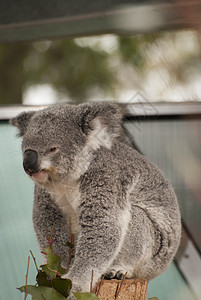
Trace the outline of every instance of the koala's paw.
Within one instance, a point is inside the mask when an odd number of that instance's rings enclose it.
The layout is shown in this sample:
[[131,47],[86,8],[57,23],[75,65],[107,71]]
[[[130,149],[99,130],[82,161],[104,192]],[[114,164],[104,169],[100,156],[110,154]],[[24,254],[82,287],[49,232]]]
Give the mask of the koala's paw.
[[131,267],[128,267],[126,270],[123,266],[119,265],[113,265],[111,269],[110,269],[103,275],[106,280],[115,279],[122,280],[125,274],[126,274],[126,278],[131,278],[132,276],[132,272],[133,274]]
[[116,271],[115,269],[111,269],[110,271],[104,274],[104,278],[107,280],[114,279],[122,280],[125,273],[123,270],[120,270]]

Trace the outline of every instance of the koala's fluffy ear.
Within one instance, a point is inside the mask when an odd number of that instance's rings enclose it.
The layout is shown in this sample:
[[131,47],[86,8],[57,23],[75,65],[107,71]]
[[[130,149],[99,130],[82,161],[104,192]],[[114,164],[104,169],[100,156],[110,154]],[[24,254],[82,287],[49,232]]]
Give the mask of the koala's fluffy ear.
[[25,134],[27,127],[28,124],[30,120],[35,113],[34,111],[29,111],[31,112],[23,112],[18,115],[18,116],[13,118],[9,121],[11,125],[12,125],[18,128],[19,132],[18,136],[23,136]]
[[95,130],[101,130],[103,129],[109,134],[110,138],[114,138],[120,135],[122,129],[121,125],[122,123],[122,119],[124,115],[124,110],[120,107],[121,106],[116,104],[100,103],[93,103],[91,104],[87,103],[89,104],[84,104],[80,105],[81,112],[80,110],[80,112],[82,116],[81,121],[81,126],[82,130],[86,135],[92,131]]

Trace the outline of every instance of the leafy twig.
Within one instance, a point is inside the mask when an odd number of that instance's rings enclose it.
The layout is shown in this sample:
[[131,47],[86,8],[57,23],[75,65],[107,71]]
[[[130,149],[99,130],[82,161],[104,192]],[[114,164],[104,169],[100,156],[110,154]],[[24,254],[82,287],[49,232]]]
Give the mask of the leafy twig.
[[71,241],[69,245],[69,255],[68,259],[67,272],[69,271],[71,259],[72,257],[72,250],[74,243],[74,237],[72,234],[71,239]]
[[67,272],[69,271],[71,259],[72,257],[72,249],[74,245],[74,236],[71,232],[71,219],[69,216],[69,236],[70,240],[67,244],[69,247],[69,254],[67,268]]
[[71,217],[69,217],[69,234],[70,244],[72,239],[71,232]]
[[39,269],[37,265],[36,260],[34,256],[32,251],[30,250],[31,255],[34,261],[34,262],[37,272],[39,272]]
[[52,245],[55,240],[55,238],[52,239],[52,241],[50,237],[49,239],[48,233],[47,231],[47,236],[46,237],[50,246],[50,250],[52,247]]
[[95,293],[97,297],[103,284],[104,276],[102,276],[101,280],[96,288]]
[[46,238],[48,241],[49,242],[50,241],[48,233],[48,231],[46,231]]
[[57,278],[61,278],[61,276],[58,270],[57,271]]
[[50,235],[50,240],[52,240],[54,228],[55,227],[55,223],[54,221],[52,228],[51,237]]
[[27,272],[26,275],[25,289],[25,293],[24,300],[26,300],[27,296],[27,288],[28,276],[29,266],[30,260],[30,256],[28,256]]
[[93,277],[94,271],[92,269],[91,274],[91,276],[90,289],[91,294],[93,290]]
[[50,246],[50,250],[52,247],[52,245],[55,240],[55,238],[52,239],[54,229],[55,223],[54,221],[52,228],[52,231],[50,236],[49,238],[48,231],[46,233],[46,239],[47,239]]

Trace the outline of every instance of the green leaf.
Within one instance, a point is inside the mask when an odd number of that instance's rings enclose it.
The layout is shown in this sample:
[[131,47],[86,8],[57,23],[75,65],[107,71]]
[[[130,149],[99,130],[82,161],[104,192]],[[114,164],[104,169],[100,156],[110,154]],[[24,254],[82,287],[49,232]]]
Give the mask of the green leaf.
[[93,293],[79,293],[75,292],[74,295],[78,300],[99,300],[99,298]]
[[148,300],[160,300],[156,297],[151,297],[153,298],[148,298]]
[[39,286],[52,287],[61,294],[66,297],[70,294],[70,291],[72,287],[72,283],[71,280],[67,279],[59,278],[52,279],[50,275],[43,271],[39,270],[38,274],[36,278],[37,282]]
[[48,266],[48,264],[44,264],[46,265],[42,265],[40,266],[43,272],[44,272],[48,275],[50,275],[53,280],[54,277],[55,279],[57,275],[57,271],[55,270],[51,270]]
[[44,272],[45,272],[53,278],[56,278],[57,272],[58,271],[61,276],[65,274],[66,273],[66,269],[62,268],[61,265],[61,259],[58,255],[54,254],[53,250],[51,248],[49,244],[45,249],[46,256],[47,260],[47,264],[46,265],[42,265],[40,266]]
[[[28,285],[27,288],[27,294],[29,294],[32,296],[32,300],[44,300],[44,298],[48,300],[66,300],[66,298],[62,295],[60,294],[52,288],[46,287],[41,287],[43,286],[38,287],[30,285]],[[21,292],[25,292],[25,286],[21,286],[23,287],[18,288]]]
[[53,287],[52,286],[52,280],[50,276],[50,275],[45,272],[41,270],[40,269],[36,277],[36,280],[39,286]]
[[61,294],[65,297],[68,297],[70,293],[71,287],[72,289],[72,284],[71,280],[67,279],[59,278],[57,278],[52,280],[52,287]]

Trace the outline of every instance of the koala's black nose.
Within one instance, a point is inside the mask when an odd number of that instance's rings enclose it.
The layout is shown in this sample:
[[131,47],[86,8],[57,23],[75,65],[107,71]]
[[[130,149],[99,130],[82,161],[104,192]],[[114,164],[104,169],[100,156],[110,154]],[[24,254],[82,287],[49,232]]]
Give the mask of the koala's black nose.
[[38,163],[38,153],[36,151],[32,150],[26,150],[24,153],[23,165],[24,169],[27,174],[32,175],[39,172]]

